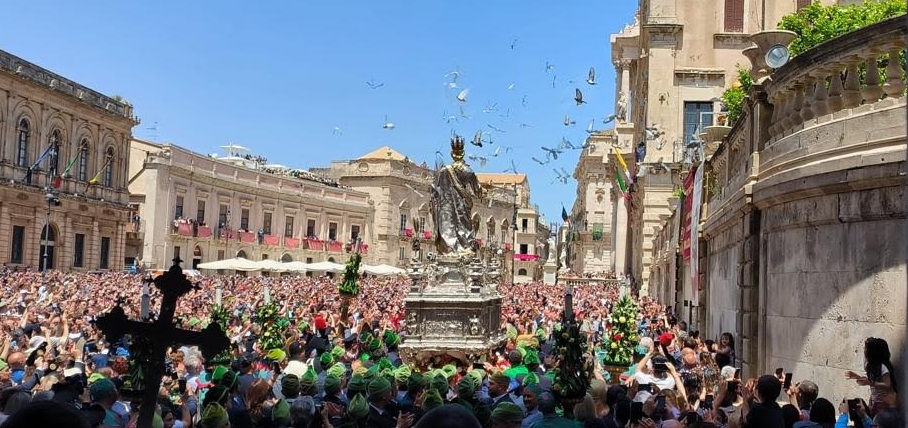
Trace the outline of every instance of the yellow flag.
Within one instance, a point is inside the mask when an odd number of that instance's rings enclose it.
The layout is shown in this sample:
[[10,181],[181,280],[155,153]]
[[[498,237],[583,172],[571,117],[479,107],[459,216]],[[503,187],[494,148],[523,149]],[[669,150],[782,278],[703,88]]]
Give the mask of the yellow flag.
[[112,159],[108,157],[105,163],[102,167],[93,178],[90,179],[88,183],[90,185],[95,185],[99,184],[101,175],[104,173],[107,167],[110,163]]
[[628,171],[628,168],[624,159],[621,153],[617,147],[615,148],[614,149],[615,155],[619,164],[623,169],[624,171]]

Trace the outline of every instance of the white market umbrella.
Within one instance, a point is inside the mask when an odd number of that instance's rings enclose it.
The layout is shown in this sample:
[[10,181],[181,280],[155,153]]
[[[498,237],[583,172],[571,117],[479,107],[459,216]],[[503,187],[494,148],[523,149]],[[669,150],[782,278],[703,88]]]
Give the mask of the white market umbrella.
[[257,262],[251,261],[244,258],[231,258],[233,259],[228,259],[198,264],[198,269],[221,270],[253,271],[261,270],[261,268]]
[[397,267],[385,264],[380,264],[378,265],[364,265],[361,267],[361,271],[368,274],[373,275],[381,276],[394,275],[399,275],[407,273],[405,270]]
[[262,270],[276,272],[284,272],[288,271],[287,265],[276,260],[267,259],[255,262],[260,268]]
[[316,271],[331,272],[335,273],[340,272],[344,270],[344,265],[339,264],[327,261],[322,262],[306,264],[306,270]]
[[237,144],[229,144],[224,146],[220,146],[220,148],[226,149],[230,152],[248,152],[252,151],[248,148]]
[[308,264],[298,261],[282,263],[283,267],[286,272],[293,272],[304,273],[308,270],[307,268]]

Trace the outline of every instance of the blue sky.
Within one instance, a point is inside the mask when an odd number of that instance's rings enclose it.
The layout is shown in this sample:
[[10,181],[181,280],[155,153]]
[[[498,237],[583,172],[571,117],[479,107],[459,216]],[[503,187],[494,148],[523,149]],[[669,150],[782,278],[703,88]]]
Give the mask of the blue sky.
[[[610,60],[609,36],[633,20],[636,0],[580,0],[560,2],[528,1],[379,1],[317,2],[162,1],[20,2],[0,27],[0,48],[109,95],[119,94],[134,104],[142,123],[132,131],[138,137],[177,144],[202,153],[219,152],[218,146],[233,142],[252,148],[273,163],[302,168],[325,165],[332,160],[353,158],[387,144],[418,162],[434,163],[436,149],[446,153],[452,129],[470,139],[479,130],[490,133],[494,143],[481,149],[468,145],[468,154],[488,157],[486,166],[471,161],[474,171],[503,172],[514,161],[519,171],[529,173],[533,200],[550,220],[560,220],[561,206],[571,207],[576,191],[575,182],[556,182],[553,167],[572,172],[580,152],[569,150],[544,167],[529,158],[546,159],[540,146],[556,147],[563,137],[579,146],[591,118],[601,130],[603,117],[613,114],[614,70]],[[456,90],[446,89],[446,72],[459,71]],[[586,73],[592,65],[597,69],[597,86],[586,85]],[[574,88],[582,89],[587,105],[574,105]],[[460,104],[468,117],[446,124],[444,114],[460,116]],[[466,104],[456,101],[458,91],[469,88]],[[564,127],[566,113],[576,120],[576,125]],[[397,126],[392,130],[382,129],[386,117]],[[491,156],[498,146],[514,148],[509,154],[502,148],[496,158]],[[370,90],[367,81],[385,85]]]

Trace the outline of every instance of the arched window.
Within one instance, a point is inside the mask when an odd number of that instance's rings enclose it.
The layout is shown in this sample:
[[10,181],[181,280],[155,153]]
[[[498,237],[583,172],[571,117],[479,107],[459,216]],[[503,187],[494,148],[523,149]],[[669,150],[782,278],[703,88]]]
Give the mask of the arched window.
[[28,167],[28,149],[30,133],[30,127],[29,122],[25,119],[21,119],[18,126],[17,133],[17,140],[18,144],[17,149],[16,165],[23,167]]
[[109,188],[113,187],[114,156],[114,149],[111,147],[109,147],[106,152],[106,165],[104,173],[104,186]]
[[51,135],[49,144],[52,148],[50,155],[51,156],[48,162],[48,171],[55,173],[58,171],[59,165],[59,160],[60,151],[62,140],[62,132],[58,129],[54,129]]
[[240,250],[236,253],[236,257],[238,258],[242,258],[246,259],[248,258],[246,253],[244,250]]
[[527,270],[523,268],[519,269],[517,274],[520,276],[526,276],[527,274]]
[[78,181],[83,182],[87,182],[89,178],[88,177],[89,159],[90,153],[89,146],[89,142],[87,138],[83,138],[80,144],[80,149],[79,158]]

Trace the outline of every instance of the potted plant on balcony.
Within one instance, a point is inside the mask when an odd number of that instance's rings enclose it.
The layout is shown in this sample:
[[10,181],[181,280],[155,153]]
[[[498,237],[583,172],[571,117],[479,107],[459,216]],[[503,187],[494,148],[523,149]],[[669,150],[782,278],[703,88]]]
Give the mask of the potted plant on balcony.
[[618,383],[622,373],[626,372],[633,361],[634,352],[638,343],[637,315],[639,308],[626,294],[615,305],[608,318],[607,333],[603,341],[603,363],[605,370],[610,374],[610,383]]

